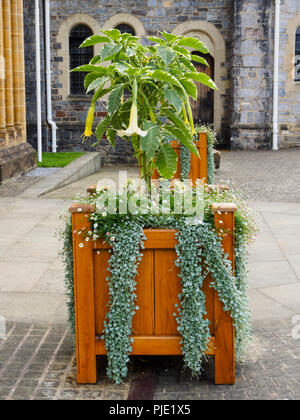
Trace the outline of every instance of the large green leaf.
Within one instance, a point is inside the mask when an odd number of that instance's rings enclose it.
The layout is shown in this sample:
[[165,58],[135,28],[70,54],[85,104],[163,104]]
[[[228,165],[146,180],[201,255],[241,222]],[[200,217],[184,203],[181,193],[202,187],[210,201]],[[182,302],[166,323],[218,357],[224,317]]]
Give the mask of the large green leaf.
[[85,47],[87,47],[95,45],[99,43],[110,42],[111,42],[111,39],[105,36],[97,35],[92,35],[83,42],[80,46],[80,48]]
[[96,79],[90,83],[87,89],[87,94],[98,87],[102,86],[103,88],[104,83],[108,80],[107,77],[103,76],[101,77]]
[[203,57],[196,55],[191,54],[191,60],[202,64],[209,67],[209,64],[208,63]]
[[151,36],[147,38],[149,40],[155,43],[157,43],[161,45],[162,46],[166,45],[165,44],[165,41],[161,38]]
[[198,150],[197,149],[194,143],[190,138],[186,136],[184,132],[183,132],[176,126],[170,124],[166,124],[165,128],[169,133],[181,143],[185,146],[193,153],[198,156],[199,156]]
[[186,76],[196,81],[200,82],[205,85],[215,90],[219,89],[217,87],[211,78],[207,74],[200,72],[195,72],[193,73],[187,73]]
[[96,135],[98,141],[100,141],[102,138],[104,134],[108,128],[111,121],[111,117],[110,116],[106,116],[103,120],[100,121],[96,129],[95,135]]
[[209,50],[204,43],[196,38],[190,37],[183,37],[185,38],[181,38],[177,43],[178,46],[182,46],[191,48],[205,54],[209,53]]
[[121,37],[121,32],[117,29],[113,29],[109,30],[102,30],[101,32],[108,36],[110,38],[115,41],[116,40]]
[[183,102],[181,98],[177,92],[174,89],[166,87],[164,90],[165,97],[166,97],[169,102],[173,105],[177,112],[180,112],[182,108],[183,104]]
[[175,40],[180,38],[180,36],[166,32],[167,31],[162,31],[161,33],[162,35],[166,40],[169,45],[171,45]]
[[105,74],[106,73],[106,69],[104,67],[88,64],[80,66],[79,66],[71,70],[71,72],[97,72],[101,74]]
[[103,96],[110,92],[112,89],[111,87],[107,88],[103,88],[103,86],[101,86],[95,93],[92,99],[91,103],[94,104]]
[[159,137],[160,131],[158,126],[152,122],[148,121],[146,121],[143,125],[143,130],[148,130],[148,132],[146,136],[140,138],[141,148],[142,151],[146,153],[147,160],[150,161],[154,158],[158,149],[160,144],[160,140]]
[[162,144],[156,157],[155,163],[158,171],[162,178],[171,179],[175,173],[177,169],[177,155],[171,145],[167,144]]
[[181,117],[177,114],[173,112],[169,109],[164,109],[164,112],[168,119],[174,123],[188,138],[192,139],[192,135],[189,129]]
[[110,44],[105,44],[102,50],[101,51],[101,61],[106,61],[110,60],[122,49],[122,45],[121,44],[109,43]]
[[187,94],[193,98],[195,101],[197,98],[197,88],[193,81],[188,79],[180,79],[180,82],[184,88]]
[[118,109],[121,104],[122,98],[124,92],[124,88],[122,84],[121,86],[117,86],[116,88],[112,90],[108,100],[108,113],[111,115],[113,115],[117,109]]
[[115,148],[115,139],[117,130],[110,128],[106,131],[107,138],[113,147]]
[[150,74],[153,79],[165,82],[171,84],[181,87],[180,82],[172,75],[162,70],[154,70],[154,71],[150,73]]
[[167,47],[159,46],[157,49],[158,54],[164,62],[167,65],[171,64],[174,59],[176,55],[176,51],[175,53],[171,48]]
[[92,82],[100,77],[100,74],[97,72],[90,72],[92,73],[88,73],[85,77],[84,82],[84,86],[86,90]]

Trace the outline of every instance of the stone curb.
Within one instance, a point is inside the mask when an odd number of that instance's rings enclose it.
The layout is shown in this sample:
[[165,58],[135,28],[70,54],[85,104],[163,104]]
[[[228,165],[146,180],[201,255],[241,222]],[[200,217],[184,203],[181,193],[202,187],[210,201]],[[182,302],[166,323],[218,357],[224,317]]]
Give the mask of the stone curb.
[[41,180],[25,191],[18,197],[23,198],[35,198],[51,192],[58,189],[84,178],[87,177],[100,170],[101,166],[101,158],[99,153],[95,152],[87,152],[87,153],[74,161],[54,174]]

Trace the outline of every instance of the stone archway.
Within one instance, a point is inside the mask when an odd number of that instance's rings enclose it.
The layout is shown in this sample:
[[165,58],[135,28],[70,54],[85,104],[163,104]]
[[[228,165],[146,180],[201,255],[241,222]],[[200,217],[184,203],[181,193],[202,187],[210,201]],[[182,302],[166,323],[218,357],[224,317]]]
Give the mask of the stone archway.
[[203,41],[210,51],[210,55],[214,58],[214,80],[219,89],[220,90],[214,92],[214,108],[213,112],[214,116],[214,127],[216,132],[220,135],[221,129],[221,124],[225,110],[224,103],[224,99],[226,96],[226,91],[230,86],[230,82],[227,78],[225,63],[226,59],[226,50],[224,38],[218,29],[211,23],[204,21],[195,21],[185,22],[177,26],[172,32],[174,34],[195,37]]

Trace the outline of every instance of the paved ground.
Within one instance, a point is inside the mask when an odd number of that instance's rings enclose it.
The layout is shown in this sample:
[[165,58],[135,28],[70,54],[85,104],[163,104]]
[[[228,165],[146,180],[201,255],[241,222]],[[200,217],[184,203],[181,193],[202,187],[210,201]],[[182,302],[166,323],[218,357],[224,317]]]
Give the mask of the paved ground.
[[[223,152],[221,168],[218,172],[218,181],[234,180],[250,198],[251,206],[260,211],[263,221],[262,230],[250,253],[249,266],[249,292],[253,317],[254,339],[246,358],[246,363],[237,367],[237,383],[233,386],[214,386],[212,382],[212,360],[208,363],[204,377],[192,380],[187,372],[183,371],[180,358],[133,358],[127,381],[121,386],[113,385],[105,376],[105,358],[99,358],[99,382],[95,385],[77,385],[75,379],[75,351],[74,342],[67,325],[63,281],[63,268],[58,254],[59,240],[53,235],[59,226],[59,212],[70,205],[70,199],[78,192],[84,191],[87,185],[98,183],[99,176],[108,177],[114,168],[106,168],[100,173],[39,199],[23,199],[11,195],[20,184],[18,180],[11,182],[9,187],[0,185],[0,314],[6,322],[6,338],[0,341],[0,399],[127,399],[137,395],[136,389],[142,384],[152,384],[139,390],[139,399],[145,398],[160,399],[300,399],[300,338],[294,334],[300,333],[300,318],[293,318],[300,313],[300,199],[298,186],[300,178],[298,161],[300,157],[299,150],[285,152],[263,152],[265,158],[251,152]],[[133,168],[130,173],[133,177],[137,170]],[[261,190],[256,188],[258,180]]]

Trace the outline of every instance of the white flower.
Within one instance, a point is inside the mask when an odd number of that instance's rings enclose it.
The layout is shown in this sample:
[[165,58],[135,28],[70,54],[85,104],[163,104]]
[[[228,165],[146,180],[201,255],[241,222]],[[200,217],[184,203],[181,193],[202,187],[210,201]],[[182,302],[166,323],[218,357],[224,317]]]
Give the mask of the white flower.
[[115,241],[115,237],[112,236],[110,239],[113,243]]
[[102,214],[103,217],[106,217],[107,215],[106,211],[105,213],[104,211]]
[[82,243],[80,243],[79,246],[81,248],[83,248],[84,244]]
[[117,133],[120,137],[127,136],[129,137],[133,135],[138,135],[142,137],[144,137],[147,135],[148,131],[144,131],[139,128],[138,123],[137,106],[133,101],[130,113],[130,119],[128,128],[125,130],[121,130],[117,131]]

